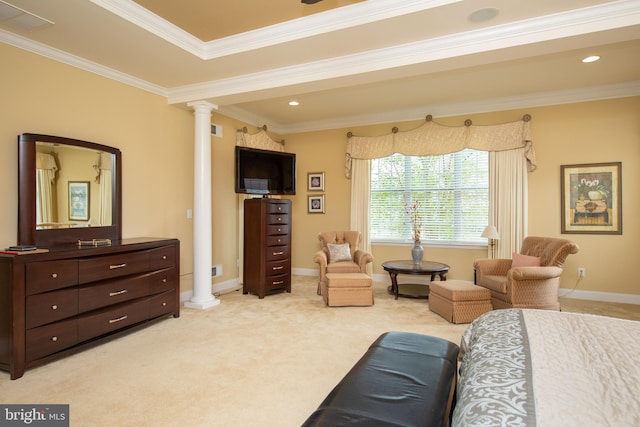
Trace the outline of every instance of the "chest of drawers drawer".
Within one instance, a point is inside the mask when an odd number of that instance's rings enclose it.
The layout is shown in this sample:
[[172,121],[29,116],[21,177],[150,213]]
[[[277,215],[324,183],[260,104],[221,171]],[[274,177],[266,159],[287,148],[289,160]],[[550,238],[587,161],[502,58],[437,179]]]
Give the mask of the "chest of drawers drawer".
[[267,236],[288,235],[290,234],[290,226],[286,224],[278,224],[276,225],[267,225],[266,228],[266,234]]
[[266,278],[265,288],[268,290],[286,289],[286,288],[290,287],[290,275],[285,274],[283,275],[271,276]]
[[289,246],[271,246],[266,248],[265,259],[267,262],[272,261],[289,259],[290,255]]
[[148,318],[149,308],[148,298],[114,306],[110,306],[103,309],[94,311],[79,317],[78,328],[78,339],[80,342],[88,340],[98,336],[110,333],[127,326],[133,325]]
[[178,260],[176,258],[176,251],[174,246],[164,246],[162,247],[156,248],[149,250],[148,254],[149,266],[149,270],[155,270],[167,268],[174,266]]
[[287,214],[271,214],[267,215],[267,224],[273,225],[282,224],[289,224],[289,215]]
[[76,319],[71,319],[27,330],[26,333],[26,361],[32,361],[38,359],[44,356],[52,354],[73,346],[78,343],[78,323]]
[[106,279],[119,277],[146,271],[149,267],[149,251],[142,251],[140,252],[119,254],[92,258],[79,259],[78,272],[79,283],[88,283]]
[[57,291],[27,296],[26,301],[26,318],[25,322],[26,328],[32,328],[74,316],[78,313],[78,288],[72,288]]
[[265,263],[265,274],[267,277],[277,275],[287,274],[288,276],[290,273],[290,261],[287,257],[287,259],[280,260],[268,262]]
[[267,236],[265,237],[266,245],[267,247],[276,246],[288,245],[290,244],[290,240],[289,235],[277,235],[273,236]]
[[265,209],[267,214],[291,214],[290,209],[291,203],[283,202],[275,200],[271,200],[267,204]]
[[86,312],[107,306],[146,296],[150,293],[151,288],[150,275],[145,274],[130,276],[124,279],[117,279],[90,285],[82,286],[79,289],[79,297],[78,308],[80,313]]
[[176,294],[175,290],[170,290],[154,296],[149,299],[149,317],[154,318],[171,312],[175,310],[176,300]]
[[78,260],[63,260],[36,262],[27,264],[25,269],[26,281],[26,294],[30,295],[62,288],[78,284]]

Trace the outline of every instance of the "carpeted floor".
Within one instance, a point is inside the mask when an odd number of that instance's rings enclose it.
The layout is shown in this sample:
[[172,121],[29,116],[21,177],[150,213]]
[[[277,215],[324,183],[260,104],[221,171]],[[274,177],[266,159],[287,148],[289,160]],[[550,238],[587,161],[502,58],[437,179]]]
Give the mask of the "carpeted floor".
[[[467,325],[452,325],[428,310],[427,300],[395,299],[387,293],[385,284],[374,283],[375,306],[371,307],[351,307],[327,308],[316,292],[316,277],[295,276],[292,294],[275,294],[262,299],[236,291],[220,296],[221,304],[206,311],[182,309],[180,319],[169,319],[146,329],[104,345],[27,372],[23,378],[12,382],[6,373],[0,372],[0,403],[70,404],[71,426],[299,426],[380,334],[390,330],[402,330],[438,336],[458,343]],[[563,310],[591,312],[623,317],[629,312],[639,314],[638,306],[611,305],[563,299]]]

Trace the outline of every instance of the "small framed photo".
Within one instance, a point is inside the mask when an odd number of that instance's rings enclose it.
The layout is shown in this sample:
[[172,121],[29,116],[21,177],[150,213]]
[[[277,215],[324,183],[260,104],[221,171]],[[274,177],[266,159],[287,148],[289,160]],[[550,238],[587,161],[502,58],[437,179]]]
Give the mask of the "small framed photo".
[[324,172],[313,172],[308,174],[308,191],[324,191]]
[[90,212],[90,181],[69,181],[68,184],[69,212],[69,220],[88,221]]
[[308,213],[325,213],[324,195],[314,195],[312,196],[308,196]]
[[561,234],[622,234],[621,162],[615,163],[580,164],[574,165],[561,165],[561,208],[562,212],[561,223]]

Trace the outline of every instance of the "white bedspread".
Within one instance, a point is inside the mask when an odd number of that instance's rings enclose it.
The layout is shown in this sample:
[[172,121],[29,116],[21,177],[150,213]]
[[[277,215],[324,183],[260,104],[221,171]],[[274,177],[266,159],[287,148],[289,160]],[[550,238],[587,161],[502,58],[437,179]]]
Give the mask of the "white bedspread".
[[464,333],[461,345],[462,363],[452,426],[536,426],[545,427],[562,426],[640,426],[640,322],[590,315],[539,310],[513,310],[494,310],[478,318]]

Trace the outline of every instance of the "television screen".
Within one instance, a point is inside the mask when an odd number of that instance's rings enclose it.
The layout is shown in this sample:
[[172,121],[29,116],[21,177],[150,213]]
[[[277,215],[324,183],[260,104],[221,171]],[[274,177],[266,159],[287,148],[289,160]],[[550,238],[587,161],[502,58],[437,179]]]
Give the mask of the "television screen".
[[235,192],[241,194],[253,194],[266,196],[271,195],[296,195],[296,154],[236,146],[235,151]]

